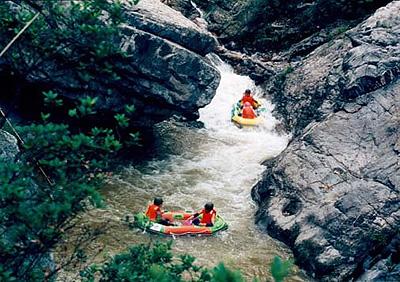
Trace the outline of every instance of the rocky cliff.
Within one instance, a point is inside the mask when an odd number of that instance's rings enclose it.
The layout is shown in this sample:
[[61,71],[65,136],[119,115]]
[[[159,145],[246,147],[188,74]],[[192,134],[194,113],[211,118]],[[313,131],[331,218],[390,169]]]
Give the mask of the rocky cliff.
[[288,126],[294,132],[295,137],[284,152],[276,158],[265,163],[267,168],[260,182],[253,188],[252,196],[261,205],[256,216],[258,225],[272,235],[288,244],[293,250],[299,264],[315,278],[325,281],[344,281],[356,278],[366,271],[359,281],[398,281],[400,274],[398,270],[399,245],[396,236],[400,229],[400,131],[400,82],[399,78],[400,62],[400,1],[393,1],[360,24],[327,44],[321,46],[300,61],[294,63],[271,84],[264,86],[270,90],[280,115],[285,118]]
[[[33,97],[29,90],[29,85],[54,91],[71,100],[77,100],[82,97],[95,95],[99,98],[98,109],[100,119],[113,119],[113,113],[120,111],[126,104],[134,104],[136,108],[135,116],[136,126],[141,127],[150,126],[175,114],[194,118],[198,115],[197,110],[210,102],[219,83],[220,76],[218,72],[211,64],[205,55],[214,49],[217,44],[216,40],[178,12],[158,1],[141,0],[138,5],[126,5],[123,9],[128,21],[119,27],[122,34],[121,38],[107,42],[121,48],[125,55],[121,57],[116,57],[112,62],[113,75],[108,76],[96,69],[90,70],[90,74],[83,76],[79,74],[79,62],[69,62],[59,56],[54,56],[41,58],[42,62],[33,68],[32,61],[36,54],[32,54],[33,50],[20,49],[26,53],[20,54],[24,62],[9,72],[19,75],[17,83],[27,85],[28,90],[17,95]],[[11,57],[6,57],[12,53],[8,52],[0,65],[0,69],[5,70]],[[16,44],[24,44],[22,39]],[[2,83],[7,83],[7,79]]]
[[[261,51],[280,50],[288,47],[314,34],[316,35],[303,52],[308,52],[322,43],[330,41],[333,30],[352,27],[363,17],[391,1],[389,0],[361,0],[357,1],[339,0],[295,0],[289,1],[275,0],[271,1],[255,0],[213,0],[207,1],[193,0],[204,12],[204,16],[208,23],[209,30],[215,33],[221,42],[236,50],[248,49],[254,51]],[[178,0],[163,1],[178,9],[184,14],[190,17],[196,17],[196,11],[186,1]]]

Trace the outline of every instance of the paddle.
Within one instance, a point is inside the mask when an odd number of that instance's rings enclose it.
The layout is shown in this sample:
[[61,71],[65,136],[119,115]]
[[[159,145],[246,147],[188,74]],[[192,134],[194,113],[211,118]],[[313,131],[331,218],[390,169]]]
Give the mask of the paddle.
[[183,225],[185,226],[189,226],[192,225],[192,220],[190,219],[186,219],[188,220],[183,221]]

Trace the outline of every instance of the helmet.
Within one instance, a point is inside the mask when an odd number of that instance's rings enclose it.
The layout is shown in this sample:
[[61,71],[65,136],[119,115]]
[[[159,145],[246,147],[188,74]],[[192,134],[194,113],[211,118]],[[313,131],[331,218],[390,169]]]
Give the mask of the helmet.
[[251,103],[249,102],[245,102],[244,105],[244,107],[250,107],[251,105]]
[[157,205],[161,205],[163,203],[163,199],[159,197],[155,197],[157,198],[154,198],[154,204]]
[[245,94],[250,94],[251,92],[251,90],[250,89],[246,89],[245,92]]
[[211,211],[214,207],[213,203],[211,202],[207,202],[204,207],[205,210],[207,211]]

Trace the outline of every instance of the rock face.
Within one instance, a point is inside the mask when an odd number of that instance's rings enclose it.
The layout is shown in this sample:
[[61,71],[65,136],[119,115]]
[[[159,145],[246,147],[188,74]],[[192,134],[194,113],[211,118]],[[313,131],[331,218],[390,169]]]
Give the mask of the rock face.
[[400,18],[399,13],[400,1],[395,1],[387,6],[378,10],[375,14],[358,26],[350,30],[329,43],[318,48],[301,61],[292,63],[265,86],[270,92],[277,107],[277,111],[285,118],[288,128],[299,134],[310,122],[322,119],[333,111],[339,110],[357,97],[381,87],[391,82],[398,76],[400,69],[400,57],[399,32]]
[[18,149],[17,142],[16,138],[7,132],[0,129],[0,161],[9,162],[13,161],[13,160],[15,156],[18,152],[19,151]]
[[[400,82],[399,78],[400,58],[400,1],[393,1],[362,23],[329,44],[319,47],[301,62],[294,64],[276,79],[274,97],[279,113],[286,118],[288,126],[294,131],[295,137],[286,150],[278,157],[265,163],[267,168],[260,182],[253,188],[252,196],[260,205],[256,218],[258,225],[273,236],[289,245],[293,250],[298,264],[314,277],[322,281],[345,281],[359,277],[361,281],[399,281],[398,262],[395,258],[398,254],[398,244],[390,251],[385,251],[400,229]],[[359,275],[369,269],[363,277]]]
[[125,104],[134,104],[136,108],[135,116],[136,126],[142,127],[150,126],[175,114],[195,118],[198,114],[197,110],[210,102],[214,95],[220,79],[219,73],[204,55],[213,50],[217,44],[216,40],[178,12],[158,1],[146,0],[141,0],[138,5],[125,7],[125,12],[128,17],[128,23],[121,27],[123,35],[119,42],[112,42],[108,44],[117,44],[126,52],[126,56],[122,58],[116,58],[113,62],[113,70],[120,79],[117,81],[104,75],[95,73],[90,81],[79,76],[76,68],[72,68],[55,58],[51,61],[44,62],[34,69],[27,72],[20,71],[26,74],[24,78],[33,85],[43,85],[74,101],[86,95],[96,95],[99,99],[97,104],[101,107],[98,112],[102,111],[104,115],[98,115],[102,118],[109,116],[112,121],[113,115],[108,112],[114,113],[122,110]]
[[[367,14],[391,1],[387,0],[368,1],[324,0],[305,1],[301,0],[284,1],[280,0],[269,1],[249,0],[212,0],[208,1],[194,0],[199,7],[205,11],[205,17],[209,25],[209,29],[217,34],[221,42],[225,44],[230,43],[233,49],[254,48],[259,51],[276,50],[289,47],[314,33],[318,32],[328,26],[340,28],[348,25],[352,25]],[[309,42],[308,50],[312,49],[321,44],[328,41],[330,36],[321,35],[315,42]],[[180,2],[175,0],[171,2]]]

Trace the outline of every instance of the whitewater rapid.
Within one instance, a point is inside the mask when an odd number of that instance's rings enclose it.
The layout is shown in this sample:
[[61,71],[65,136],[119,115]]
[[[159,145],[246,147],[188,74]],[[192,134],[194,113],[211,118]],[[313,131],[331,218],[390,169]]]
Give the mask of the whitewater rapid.
[[[121,219],[136,212],[143,211],[148,203],[156,196],[163,196],[165,209],[172,210],[176,209],[195,210],[201,209],[206,202],[212,201],[217,211],[229,224],[229,229],[211,237],[181,237],[174,240],[173,248],[175,252],[191,254],[197,258],[198,263],[211,267],[222,261],[229,266],[239,268],[247,277],[260,276],[268,276],[268,266],[274,256],[290,257],[290,253],[286,247],[259,230],[254,223],[254,215],[256,207],[250,196],[251,188],[261,176],[263,169],[262,162],[277,155],[287,146],[289,136],[276,134],[274,127],[278,122],[271,114],[274,105],[262,97],[264,93],[254,83],[249,77],[235,74],[232,68],[215,57],[211,57],[221,74],[221,81],[216,94],[211,103],[200,111],[200,121],[205,125],[201,129],[181,122],[172,120],[163,122],[156,127],[155,134],[158,140],[153,158],[138,166],[129,166],[115,176],[112,181],[102,190],[108,206],[101,210],[94,210],[86,214],[82,220],[88,224],[98,224],[105,221],[109,222],[110,231],[100,237],[88,248],[95,250],[100,248],[105,250],[100,252],[93,261],[104,261],[104,256],[111,255],[124,250],[131,244],[159,240],[167,240],[166,238],[127,228]],[[265,124],[256,128],[237,128],[230,120],[231,106],[240,99],[245,89],[251,89],[255,96],[268,110],[264,113]],[[291,281],[299,281],[297,277]]]

